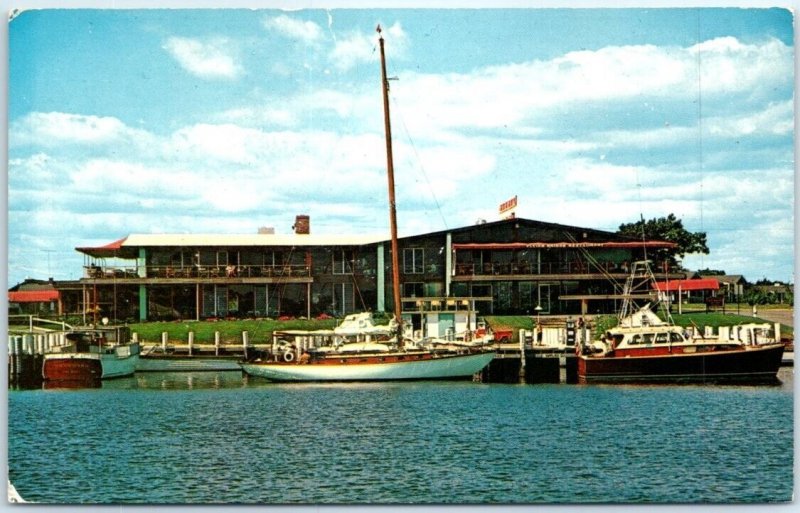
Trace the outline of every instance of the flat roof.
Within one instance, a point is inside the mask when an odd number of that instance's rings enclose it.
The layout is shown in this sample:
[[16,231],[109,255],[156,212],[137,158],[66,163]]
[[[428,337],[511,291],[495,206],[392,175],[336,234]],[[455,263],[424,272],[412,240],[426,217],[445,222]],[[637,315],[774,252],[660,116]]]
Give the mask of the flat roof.
[[188,246],[324,246],[369,244],[386,240],[386,235],[337,235],[305,234],[130,234],[122,244],[123,247]]
[[77,247],[77,251],[99,258],[129,255],[136,249],[142,247],[271,247],[314,246],[318,247],[339,246],[358,246],[382,242],[388,238],[384,235],[348,235],[294,234],[131,234],[125,238],[102,246],[92,247]]

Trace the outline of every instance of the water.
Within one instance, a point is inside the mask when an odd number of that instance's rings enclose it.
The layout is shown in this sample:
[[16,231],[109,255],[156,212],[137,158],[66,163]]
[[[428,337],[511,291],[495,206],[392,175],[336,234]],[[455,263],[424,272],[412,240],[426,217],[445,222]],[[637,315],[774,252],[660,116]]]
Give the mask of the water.
[[9,391],[9,477],[25,500],[49,503],[269,503],[341,504],[346,503],[587,503],[606,502],[659,503],[755,503],[791,500],[793,489],[793,402],[791,369],[781,369],[781,386],[753,387],[663,386],[486,385],[463,382],[285,385],[244,378],[237,372],[149,374],[104,383],[101,389]]

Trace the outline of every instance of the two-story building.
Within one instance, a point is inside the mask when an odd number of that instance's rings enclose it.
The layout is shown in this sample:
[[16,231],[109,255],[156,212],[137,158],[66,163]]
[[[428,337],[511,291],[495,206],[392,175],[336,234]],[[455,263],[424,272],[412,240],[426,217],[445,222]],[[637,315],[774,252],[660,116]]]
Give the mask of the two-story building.
[[[388,237],[355,235],[311,235],[307,216],[298,216],[294,234],[261,233],[240,235],[161,234],[133,234],[104,246],[75,248],[85,256],[84,275],[80,280],[59,283],[66,312],[100,315],[118,320],[193,319],[234,317],[339,316],[356,311],[392,311],[391,249]],[[589,313],[614,311],[631,262],[648,256],[647,251],[673,247],[672,242],[635,240],[610,232],[516,218],[401,238],[399,258],[403,312],[452,304],[455,298],[470,298],[471,305],[484,314]],[[683,273],[669,273],[670,278],[683,278]]]

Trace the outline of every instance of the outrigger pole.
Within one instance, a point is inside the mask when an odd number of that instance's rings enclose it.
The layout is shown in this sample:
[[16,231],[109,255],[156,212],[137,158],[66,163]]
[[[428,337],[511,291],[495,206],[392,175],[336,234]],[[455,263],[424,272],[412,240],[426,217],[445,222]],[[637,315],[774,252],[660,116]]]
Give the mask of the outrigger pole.
[[396,212],[396,207],[391,130],[390,122],[388,93],[389,85],[386,70],[384,47],[384,41],[380,24],[376,29],[379,35],[383,100],[387,159],[388,187],[389,198],[392,264],[392,280],[395,318],[398,324],[398,344],[402,345],[402,320],[401,313],[402,309],[400,288],[398,244]]

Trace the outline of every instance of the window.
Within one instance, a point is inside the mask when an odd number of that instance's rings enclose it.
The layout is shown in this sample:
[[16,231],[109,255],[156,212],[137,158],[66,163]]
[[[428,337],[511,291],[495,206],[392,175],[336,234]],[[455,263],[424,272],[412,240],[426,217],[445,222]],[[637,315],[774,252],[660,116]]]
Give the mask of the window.
[[421,282],[407,282],[402,284],[403,297],[424,297],[424,284]]
[[406,274],[424,274],[424,248],[405,248],[403,254],[403,272]]
[[349,252],[342,250],[332,250],[332,274],[353,274],[352,264]]
[[352,283],[333,284],[332,293],[333,297],[332,306],[332,310],[338,315],[342,315],[342,316],[355,311],[355,304],[354,287]]

